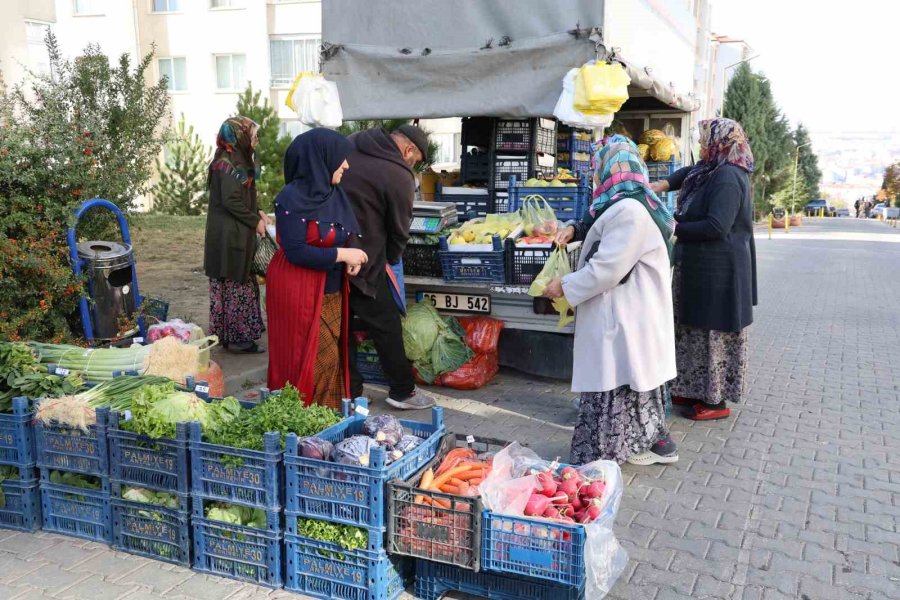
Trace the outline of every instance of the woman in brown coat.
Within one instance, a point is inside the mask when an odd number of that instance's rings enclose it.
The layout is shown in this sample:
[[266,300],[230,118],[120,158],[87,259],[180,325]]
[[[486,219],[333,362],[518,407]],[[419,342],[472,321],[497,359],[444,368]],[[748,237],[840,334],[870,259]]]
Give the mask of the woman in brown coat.
[[256,343],[265,329],[261,314],[259,289],[251,270],[257,235],[264,235],[267,222],[265,214],[258,210],[255,180],[258,173],[254,159],[254,151],[258,141],[257,135],[258,125],[248,118],[238,116],[227,119],[222,125],[217,136],[215,154],[208,170],[209,201],[206,232],[204,265],[205,273],[210,280],[210,308],[209,333],[217,336],[225,348],[232,352],[259,353],[266,351]]

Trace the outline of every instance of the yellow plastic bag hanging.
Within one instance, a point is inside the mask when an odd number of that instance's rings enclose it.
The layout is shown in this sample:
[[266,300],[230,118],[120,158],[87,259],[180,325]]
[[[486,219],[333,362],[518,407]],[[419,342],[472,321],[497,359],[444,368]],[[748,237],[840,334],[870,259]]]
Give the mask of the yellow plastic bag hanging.
[[310,72],[302,72],[298,74],[290,88],[285,100],[285,105],[292,110],[296,112],[298,107],[294,99],[294,95],[301,81],[305,77],[313,77],[318,76],[314,73]]
[[624,68],[618,64],[610,64],[600,61],[590,64],[582,65],[575,78],[575,85],[574,108],[583,113],[590,115],[617,113],[628,99],[628,86],[631,81]]
[[[568,255],[564,248],[556,248],[551,253],[546,263],[529,288],[528,295],[535,297],[541,296],[548,285],[555,277],[563,277],[571,272]],[[575,320],[571,313],[571,306],[564,296],[561,297],[553,299],[551,303],[554,309],[560,316],[558,324],[559,330]]]

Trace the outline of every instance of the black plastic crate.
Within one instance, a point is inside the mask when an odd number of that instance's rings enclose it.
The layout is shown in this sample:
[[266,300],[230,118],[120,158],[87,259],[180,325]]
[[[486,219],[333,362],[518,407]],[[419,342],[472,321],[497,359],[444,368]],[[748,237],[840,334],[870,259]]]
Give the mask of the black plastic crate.
[[460,175],[462,183],[487,184],[491,178],[491,153],[486,151],[473,150],[461,156],[461,170]]
[[483,216],[494,211],[490,190],[478,188],[446,187],[438,184],[435,201],[439,203],[448,203],[456,205],[459,220],[463,221]]
[[531,119],[498,119],[495,125],[495,139],[494,148],[498,153],[507,152],[539,153],[556,154],[556,120],[545,118],[533,118]]
[[404,251],[403,258],[404,275],[409,276],[432,277],[441,277],[442,273],[441,268],[441,261],[438,253],[439,247],[438,243],[430,244],[408,243]]
[[508,190],[510,176],[514,176],[521,181],[525,181],[534,176],[539,176],[545,178],[553,178],[556,174],[556,157],[551,154],[539,154],[525,157],[497,156],[494,161],[493,186],[495,190]]
[[478,571],[481,560],[481,524],[483,508],[480,496],[469,497],[417,489],[417,485],[426,469],[436,469],[450,450],[459,447],[469,447],[479,454],[499,451],[507,445],[505,441],[450,433],[443,438],[436,457],[421,470],[406,480],[394,480],[389,483],[388,498],[388,550],[391,554],[422,558]]
[[551,245],[517,246],[515,242],[507,239],[507,267],[508,281],[509,285],[530,286],[545,265],[553,250]]

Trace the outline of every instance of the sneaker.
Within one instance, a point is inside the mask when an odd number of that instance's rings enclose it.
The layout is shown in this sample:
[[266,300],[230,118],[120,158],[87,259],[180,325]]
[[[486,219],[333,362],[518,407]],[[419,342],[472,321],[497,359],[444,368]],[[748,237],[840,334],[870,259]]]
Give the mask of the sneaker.
[[669,435],[654,444],[650,450],[632,456],[627,459],[628,463],[633,465],[644,466],[655,464],[670,464],[678,461],[677,446]]
[[390,406],[404,410],[418,410],[432,407],[436,405],[434,398],[418,389],[416,389],[412,395],[402,400],[396,400],[389,397],[385,400]]

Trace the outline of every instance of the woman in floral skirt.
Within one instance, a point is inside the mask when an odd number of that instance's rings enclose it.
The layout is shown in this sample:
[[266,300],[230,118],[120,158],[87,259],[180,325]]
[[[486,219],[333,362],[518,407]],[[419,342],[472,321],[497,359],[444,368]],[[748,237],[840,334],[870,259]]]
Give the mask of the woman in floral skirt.
[[208,171],[209,200],[205,241],[204,270],[210,281],[210,308],[209,333],[217,336],[227,350],[240,353],[257,353],[266,352],[257,343],[265,328],[261,313],[259,288],[251,271],[257,235],[264,236],[267,223],[266,215],[258,210],[255,181],[258,173],[254,158],[254,151],[258,141],[257,135],[258,125],[248,118],[239,116],[227,119],[221,126],[216,141],[216,150]]
[[557,235],[557,243],[584,240],[577,271],[549,283],[544,295],[552,298],[564,296],[576,310],[572,390],[580,393],[579,414],[572,441],[572,463],[581,464],[600,459],[643,465],[677,462],[676,443],[670,438],[665,419],[664,384],[676,376],[671,286],[671,241],[674,222],[670,211],[649,187],[647,169],[634,142],[615,134],[595,154],[594,195],[589,217],[584,221],[570,224]]

